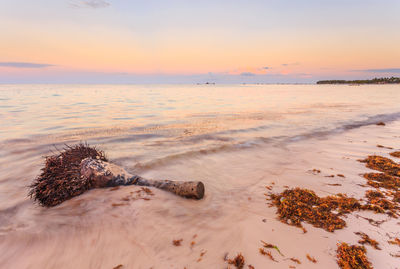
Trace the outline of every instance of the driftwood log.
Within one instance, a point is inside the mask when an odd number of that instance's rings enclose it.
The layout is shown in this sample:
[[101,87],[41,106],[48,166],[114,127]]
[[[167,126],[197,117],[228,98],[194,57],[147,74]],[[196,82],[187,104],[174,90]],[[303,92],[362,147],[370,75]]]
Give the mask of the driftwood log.
[[187,198],[198,199],[202,199],[204,195],[204,184],[199,181],[182,181],[160,180],[150,180],[136,175],[132,175],[127,172],[121,167],[101,160],[89,158],[85,158],[81,163],[81,169],[80,171],[81,175],[93,183],[96,188],[109,187],[123,185],[134,185],[155,187],[175,194]]
[[122,185],[137,185],[154,187],[168,191],[180,196],[193,199],[202,199],[204,195],[204,183],[196,181],[182,182],[184,181],[156,180],[151,180],[127,173],[124,169],[114,164],[108,162],[104,152],[86,144],[80,144],[73,146],[68,146],[57,154],[46,157],[44,166],[39,174],[30,186],[29,196],[42,205],[48,207],[55,206],[71,198],[79,195],[90,189]]

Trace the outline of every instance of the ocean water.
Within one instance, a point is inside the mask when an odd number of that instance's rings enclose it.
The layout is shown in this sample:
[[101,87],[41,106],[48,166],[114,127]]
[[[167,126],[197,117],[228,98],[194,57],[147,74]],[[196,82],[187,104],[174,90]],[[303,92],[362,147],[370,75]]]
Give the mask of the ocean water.
[[[249,192],[259,187],[261,180],[269,171],[254,169],[263,166],[267,159],[282,162],[276,149],[311,139],[322,139],[381,122],[390,123],[400,119],[400,85],[366,85],[358,86],[336,85],[0,85],[0,239],[0,267],[13,265],[21,253],[25,255],[15,268],[67,268],[73,258],[75,265],[84,268],[108,268],[118,262],[112,259],[125,251],[125,247],[131,247],[143,255],[151,255],[155,259],[127,260],[127,264],[135,264],[132,268],[149,268],[153,264],[168,265],[175,253],[164,254],[163,243],[156,240],[164,237],[166,232],[178,234],[184,230],[202,229],[205,234],[215,232],[223,228],[209,226],[210,219],[219,224],[241,220],[240,216],[223,214],[241,206],[240,200],[231,203],[230,198],[244,191]],[[43,165],[43,157],[78,142],[86,142],[105,151],[110,160],[122,166],[131,172],[149,177],[182,180],[196,179],[206,182],[206,198],[201,202],[201,211],[196,211],[196,201],[184,200],[157,190],[154,201],[137,201],[124,210],[110,206],[135,186],[114,192],[95,190],[50,209],[41,208],[27,197],[28,187]],[[120,242],[136,224],[146,228],[148,244],[137,243],[138,232],[128,238],[135,247]],[[76,259],[77,249],[82,246],[94,248],[87,256]],[[153,223],[163,223],[163,229]],[[139,221],[140,216],[151,220]]]
[[114,159],[130,159],[139,166],[175,156],[199,152],[216,151],[231,148],[249,147],[265,143],[281,141],[293,141],[313,136],[320,136],[382,121],[391,121],[400,118],[400,94],[398,85],[339,86],[333,85],[227,85],[220,86],[184,85],[165,85],[147,86],[125,85],[0,85],[0,147],[2,151],[0,163],[7,164],[9,158],[19,158],[6,153],[11,148],[36,148],[34,155],[46,153],[50,148],[55,148],[80,141],[85,141],[105,148]]

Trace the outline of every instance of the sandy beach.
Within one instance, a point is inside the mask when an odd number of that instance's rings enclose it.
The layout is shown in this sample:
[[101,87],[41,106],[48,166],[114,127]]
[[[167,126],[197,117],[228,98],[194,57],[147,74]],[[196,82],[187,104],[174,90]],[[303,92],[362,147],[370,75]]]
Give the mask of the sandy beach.
[[[27,185],[36,177],[43,162],[42,155],[48,154],[51,147],[35,145],[34,139],[14,141],[12,147],[3,147],[2,151],[0,235],[0,268],[229,268],[236,268],[224,261],[241,253],[245,259],[245,269],[249,265],[259,268],[338,268],[336,255],[337,243],[344,242],[355,245],[360,238],[355,232],[364,232],[379,243],[380,251],[366,244],[367,256],[374,268],[399,268],[400,247],[387,242],[399,236],[399,219],[365,210],[352,212],[344,216],[346,227],[332,232],[303,223],[306,233],[300,228],[285,224],[278,219],[277,208],[269,205],[268,194],[278,194],[286,189],[298,187],[313,190],[320,197],[341,193],[365,201],[365,192],[370,189],[362,175],[373,171],[357,160],[376,154],[400,162],[388,154],[400,148],[400,121],[388,120],[385,126],[379,126],[375,120],[360,126],[312,135],[299,135],[274,140],[261,144],[243,144],[234,147],[223,145],[206,150],[172,155],[167,158],[156,158],[139,166],[133,159],[122,158],[128,150],[119,152],[124,144],[100,143],[100,147],[109,153],[109,158],[129,171],[149,178],[162,179],[202,180],[206,187],[206,194],[203,200],[196,201],[181,198],[157,189],[152,189],[152,195],[147,194],[138,186],[91,190],[52,208],[42,208],[27,197]],[[269,249],[276,262],[258,252],[262,245],[261,240],[277,246],[282,254],[275,249]],[[371,225],[366,218],[385,221],[379,226]],[[307,255],[315,258],[316,263],[309,261]],[[298,259],[302,264],[294,263],[290,258]],[[60,147],[65,142],[58,138]],[[122,137],[118,132],[113,138]],[[4,157],[9,156],[6,164]],[[16,173],[19,179],[13,179]]]

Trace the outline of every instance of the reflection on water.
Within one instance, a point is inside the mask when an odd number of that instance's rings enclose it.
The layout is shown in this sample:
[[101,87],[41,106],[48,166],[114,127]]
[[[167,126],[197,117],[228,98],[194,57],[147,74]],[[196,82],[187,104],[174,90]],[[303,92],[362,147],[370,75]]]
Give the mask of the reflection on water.
[[[278,158],[282,151],[275,146],[291,143],[318,136],[325,136],[381,121],[387,122],[400,118],[398,85],[362,86],[358,87],[319,85],[227,85],[223,86],[161,85],[151,86],[117,85],[0,85],[0,242],[0,266],[12,264],[11,259],[17,259],[20,252],[30,257],[18,264],[23,268],[29,268],[32,261],[44,268],[65,267],[78,253],[80,248],[93,248],[87,254],[89,258],[76,261],[75,265],[93,268],[112,268],[114,262],[111,258],[113,253],[138,253],[142,256],[140,264],[151,265],[146,259],[169,260],[162,256],[164,233],[183,234],[191,237],[200,230],[223,231],[225,222],[236,222],[239,228],[241,223],[250,213],[233,213],[243,206],[253,191],[260,191],[259,183],[268,171],[260,168],[267,161],[281,166],[285,161]],[[85,141],[106,151],[110,159],[131,171],[150,177],[183,180],[204,180],[207,188],[206,199],[197,202],[177,198],[158,190],[153,201],[136,200],[126,206],[115,208],[112,204],[133,191],[134,186],[115,190],[94,190],[52,209],[40,208],[27,198],[27,187],[39,171],[43,161],[42,156],[48,155],[67,144]],[[221,245],[225,233],[221,232]]]

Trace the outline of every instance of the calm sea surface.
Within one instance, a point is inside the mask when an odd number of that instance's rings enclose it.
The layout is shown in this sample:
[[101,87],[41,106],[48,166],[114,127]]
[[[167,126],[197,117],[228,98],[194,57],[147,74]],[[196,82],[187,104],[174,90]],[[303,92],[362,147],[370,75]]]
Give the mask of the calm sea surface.
[[[226,156],[241,156],[243,161],[231,164],[233,172],[245,161],[250,149],[293,143],[311,138],[322,137],[382,121],[388,122],[400,119],[400,85],[373,85],[363,86],[329,85],[147,85],[0,85],[0,236],[6,239],[9,245],[0,247],[4,253],[0,255],[0,267],[16,257],[18,252],[41,247],[31,242],[18,243],[21,238],[53,238],[49,231],[59,229],[68,222],[76,233],[101,216],[95,214],[80,218],[89,211],[94,212],[103,206],[104,200],[90,201],[102,195],[98,190],[81,198],[79,205],[74,204],[74,199],[63,204],[57,209],[42,209],[27,198],[27,187],[39,172],[43,162],[42,156],[48,155],[67,145],[82,142],[87,142],[104,150],[112,161],[135,173],[156,177],[162,175],[152,171],[156,169],[167,171],[165,175],[181,181],[181,176],[196,178],[203,176],[210,178],[208,167],[213,174],[209,184],[211,191],[224,188],[231,183],[222,174],[218,174],[218,167]],[[168,210],[179,212],[192,206],[172,204]],[[225,197],[215,197],[208,210]],[[50,268],[59,264],[54,261],[44,266]],[[251,187],[254,182],[249,181],[245,187]]]
[[0,163],[7,164],[10,158],[19,157],[6,155],[3,150],[8,150],[12,147],[39,147],[46,151],[53,145],[86,141],[106,148],[114,158],[124,157],[133,158],[142,164],[173,155],[199,150],[207,150],[226,145],[237,147],[288,139],[299,139],[303,136],[318,135],[382,121],[394,120],[400,116],[400,86],[396,85],[345,86],[313,85],[259,85],[255,86],[237,85],[213,86],[173,85],[139,86],[133,85],[0,85],[0,149],[2,153]]

